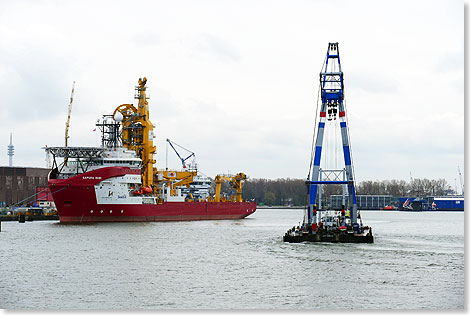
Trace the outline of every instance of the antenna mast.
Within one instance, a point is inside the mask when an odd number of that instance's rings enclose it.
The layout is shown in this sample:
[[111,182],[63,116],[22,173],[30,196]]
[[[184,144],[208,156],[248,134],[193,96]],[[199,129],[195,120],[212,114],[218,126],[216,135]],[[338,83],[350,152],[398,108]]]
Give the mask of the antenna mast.
[[12,167],[13,165],[14,145],[13,147],[12,140],[12,134],[10,131],[10,144],[8,146],[9,165],[9,167]]

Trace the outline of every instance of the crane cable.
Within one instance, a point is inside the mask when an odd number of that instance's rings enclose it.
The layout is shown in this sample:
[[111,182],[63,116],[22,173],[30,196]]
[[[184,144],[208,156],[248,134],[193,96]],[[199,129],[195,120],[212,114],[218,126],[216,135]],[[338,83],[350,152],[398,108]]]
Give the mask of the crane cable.
[[[10,208],[14,208],[11,210],[13,210],[19,207],[15,207],[27,200],[32,198],[41,193],[45,191],[47,191],[47,189],[45,189],[38,192],[37,193],[30,196],[21,200],[13,205],[10,206]],[[47,195],[43,197],[48,197],[69,187],[70,186],[66,186],[52,193],[46,194]],[[35,202],[33,201],[28,201],[27,205],[28,204],[31,204]]]
[[[316,134],[315,132],[317,127],[318,113],[318,108],[320,96],[321,86],[321,81],[320,79],[319,86],[317,96],[317,98],[315,114],[314,128],[313,135],[311,151],[311,156],[307,180],[311,180],[310,179],[312,168],[314,155],[315,143],[315,138]],[[322,66],[322,70],[326,63],[326,54]]]
[[354,187],[356,183],[355,176],[354,166],[353,157],[353,153],[352,146],[350,138],[349,125],[348,116],[346,106],[346,100],[344,100],[344,108],[345,114],[346,124],[348,139],[350,153],[351,165],[352,176],[354,184]]

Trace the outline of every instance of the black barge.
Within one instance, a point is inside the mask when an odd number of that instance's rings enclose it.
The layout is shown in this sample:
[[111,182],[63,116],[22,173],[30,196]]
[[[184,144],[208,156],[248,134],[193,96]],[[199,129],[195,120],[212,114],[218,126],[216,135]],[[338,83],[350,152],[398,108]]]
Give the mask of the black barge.
[[291,243],[312,242],[320,242],[343,243],[374,243],[373,239],[372,228],[365,226],[354,231],[351,225],[342,229],[340,228],[334,228],[330,229],[320,228],[317,231],[313,231],[312,228],[306,229],[299,229],[293,228],[287,231],[283,237],[283,241]]

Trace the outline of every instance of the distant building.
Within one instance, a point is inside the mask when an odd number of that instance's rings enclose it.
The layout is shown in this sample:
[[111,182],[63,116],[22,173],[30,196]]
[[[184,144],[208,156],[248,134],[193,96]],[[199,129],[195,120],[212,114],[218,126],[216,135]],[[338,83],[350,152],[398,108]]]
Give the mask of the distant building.
[[[393,201],[392,196],[388,195],[356,195],[356,200],[358,209],[369,210],[376,210],[383,209],[387,206],[392,205]],[[342,195],[331,195],[330,198],[331,209],[336,210],[341,209],[343,203],[342,200]],[[346,194],[346,204],[349,197]],[[348,207],[347,203],[345,206]]]
[[47,186],[47,177],[50,169],[42,168],[14,167],[0,167],[0,206],[3,207],[13,205],[19,202],[23,204],[22,200],[27,199],[24,202],[25,205],[31,205],[36,201],[35,197],[28,199],[26,198],[36,194],[38,186]]

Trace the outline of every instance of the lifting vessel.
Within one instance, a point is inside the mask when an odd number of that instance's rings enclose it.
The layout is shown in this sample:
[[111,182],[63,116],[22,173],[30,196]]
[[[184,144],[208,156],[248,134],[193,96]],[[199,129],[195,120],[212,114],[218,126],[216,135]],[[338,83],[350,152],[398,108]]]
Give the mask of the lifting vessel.
[[[372,243],[373,241],[372,228],[363,225],[362,220],[358,211],[355,190],[355,185],[345,104],[344,99],[344,85],[339,53],[338,43],[329,43],[326,57],[320,76],[321,105],[319,110],[317,101],[317,114],[315,122],[316,139],[312,149],[309,173],[306,180],[308,205],[304,216],[303,223],[288,230],[283,237],[283,241],[287,242],[296,243],[307,241],[312,242]],[[326,169],[320,167],[325,129],[338,128],[339,123],[344,161],[344,169]],[[343,205],[341,211],[334,211],[322,208],[321,201],[322,186],[331,184],[342,185],[343,191]],[[346,187],[348,194],[346,199]],[[317,124],[318,112],[319,119]]]
[[[112,114],[106,115],[95,124],[101,132],[101,147],[45,147],[46,153],[53,156],[52,169],[48,176],[48,184],[62,223],[149,221],[162,221],[240,219],[252,214],[256,211],[256,203],[242,200],[242,187],[247,177],[243,172],[233,175],[216,175],[216,194],[203,199],[181,192],[186,188],[190,188],[193,180],[197,175],[197,167],[180,170],[156,169],[154,157],[156,148],[153,144],[154,135],[152,123],[149,118],[146,85],[147,79],[144,77],[137,82],[135,97],[138,101],[137,109],[133,104],[123,104],[117,107]],[[222,181],[227,181],[236,193],[231,197],[221,196],[220,186]]]

